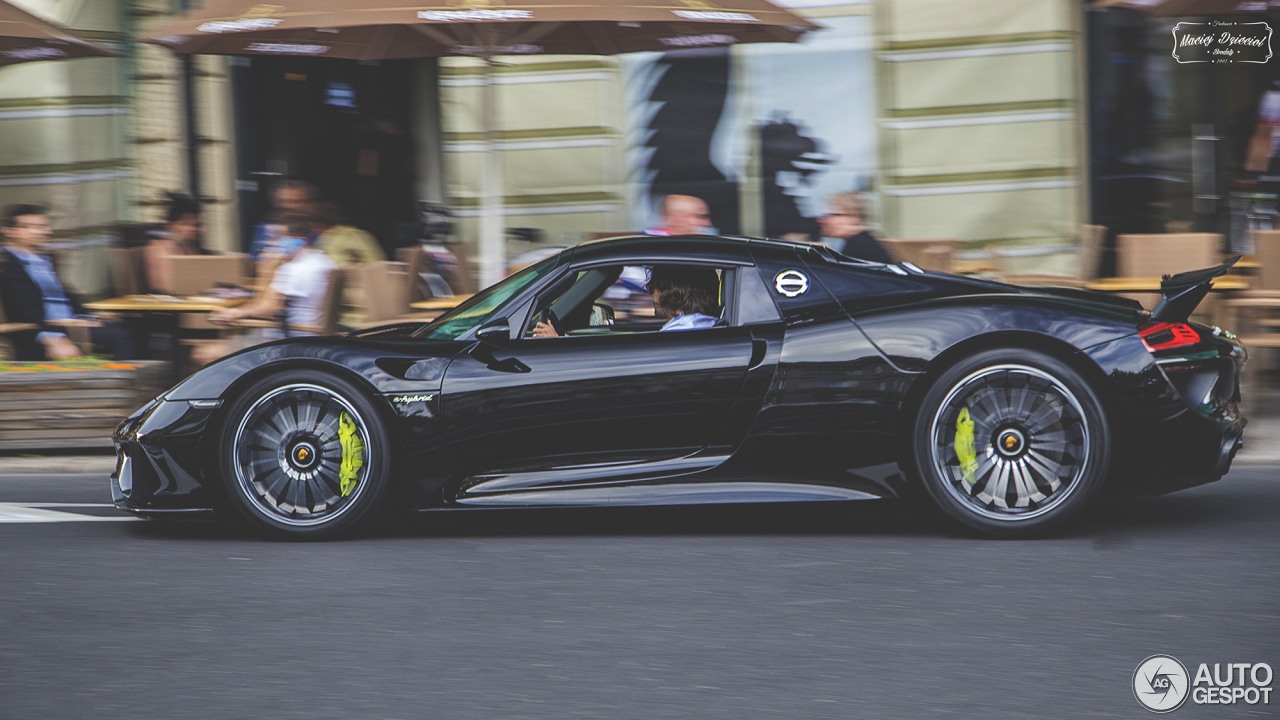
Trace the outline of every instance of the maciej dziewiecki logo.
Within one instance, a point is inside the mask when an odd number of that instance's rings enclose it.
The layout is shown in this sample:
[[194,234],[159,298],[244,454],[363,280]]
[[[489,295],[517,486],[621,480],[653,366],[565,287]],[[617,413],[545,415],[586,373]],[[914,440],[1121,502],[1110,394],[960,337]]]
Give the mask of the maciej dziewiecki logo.
[[1132,684],[1135,697],[1147,709],[1157,713],[1167,713],[1177,709],[1189,698],[1195,704],[1244,705],[1270,705],[1273,671],[1268,663],[1214,663],[1211,671],[1208,663],[1200,663],[1193,680],[1180,660],[1168,655],[1154,655],[1144,660],[1135,671]]
[[1172,30],[1174,41],[1173,57],[1179,63],[1266,63],[1273,57],[1271,48],[1272,30],[1267,22],[1232,22],[1213,21],[1204,23],[1178,22]]
[[1149,710],[1159,713],[1171,712],[1181,706],[1187,698],[1190,680],[1187,670],[1177,659],[1167,655],[1154,655],[1143,661],[1135,671],[1133,678],[1133,689],[1135,696],[1141,704]]

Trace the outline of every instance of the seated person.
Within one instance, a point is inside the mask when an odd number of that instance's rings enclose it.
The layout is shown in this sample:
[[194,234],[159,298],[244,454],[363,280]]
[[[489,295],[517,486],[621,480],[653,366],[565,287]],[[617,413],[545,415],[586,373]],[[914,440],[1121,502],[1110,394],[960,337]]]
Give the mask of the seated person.
[[[279,254],[284,260],[273,273],[269,286],[256,298],[243,305],[213,312],[208,319],[217,323],[231,323],[244,318],[277,319],[283,312],[288,326],[316,325],[321,320],[329,277],[336,264],[320,250],[313,247],[309,238],[310,224],[308,217],[295,215],[283,219],[284,230],[269,251]],[[271,328],[248,333],[233,341],[201,346],[192,359],[199,364],[206,364],[219,357],[255,344],[285,336],[281,329]],[[311,331],[290,329],[290,335],[312,335]]]
[[91,343],[118,360],[137,359],[139,355],[136,330],[122,323],[106,323],[96,318],[80,316],[72,301],[67,295],[52,263],[40,253],[51,233],[49,220],[44,209],[33,205],[13,205],[6,209],[0,221],[6,246],[0,253],[0,297],[7,322],[35,325],[38,329],[10,334],[17,361],[60,360],[79,357],[81,350],[64,332],[68,326],[88,327]]
[[[688,330],[715,327],[722,311],[719,302],[720,277],[715,269],[698,267],[665,265],[652,267],[646,289],[650,292],[656,316],[667,320],[660,330]],[[576,287],[594,283],[598,283],[597,295],[606,288],[618,277],[620,269],[614,269],[612,273],[602,269],[585,272],[579,277]],[[540,316],[531,334],[535,337],[555,337],[560,335],[550,317]],[[545,310],[549,314],[556,302]],[[561,298],[571,296],[567,290]],[[586,322],[583,316],[578,322]]]
[[198,201],[184,194],[169,193],[167,198],[166,223],[163,230],[146,245],[145,257],[148,285],[153,292],[173,293],[172,266],[165,260],[171,256],[206,255],[201,243],[202,225],[202,211]]
[[714,327],[722,310],[718,302],[720,279],[716,271],[708,268],[677,266],[655,266],[652,271],[648,286],[653,299],[656,315],[671,319],[662,327],[662,331],[699,329]]

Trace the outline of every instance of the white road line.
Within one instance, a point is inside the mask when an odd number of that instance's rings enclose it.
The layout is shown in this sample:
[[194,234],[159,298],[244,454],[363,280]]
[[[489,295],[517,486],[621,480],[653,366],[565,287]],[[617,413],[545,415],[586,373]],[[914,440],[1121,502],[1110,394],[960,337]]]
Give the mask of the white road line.
[[110,503],[22,503],[0,502],[0,524],[15,523],[93,522],[132,521],[138,519],[124,514],[118,516],[96,516],[73,512],[74,508],[115,508]]

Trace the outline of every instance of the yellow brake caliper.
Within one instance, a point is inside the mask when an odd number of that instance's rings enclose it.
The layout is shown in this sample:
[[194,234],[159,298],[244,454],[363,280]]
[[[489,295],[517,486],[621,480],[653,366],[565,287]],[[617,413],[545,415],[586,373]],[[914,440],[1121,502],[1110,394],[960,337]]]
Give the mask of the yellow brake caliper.
[[347,412],[343,412],[340,416],[338,433],[342,450],[342,458],[340,468],[340,490],[342,497],[347,497],[355,488],[359,472],[364,464],[364,445],[358,433],[354,422]]
[[974,476],[978,466],[974,440],[974,423],[971,418],[969,410],[966,406],[960,412],[957,418],[954,446],[966,483],[972,485],[975,481]]

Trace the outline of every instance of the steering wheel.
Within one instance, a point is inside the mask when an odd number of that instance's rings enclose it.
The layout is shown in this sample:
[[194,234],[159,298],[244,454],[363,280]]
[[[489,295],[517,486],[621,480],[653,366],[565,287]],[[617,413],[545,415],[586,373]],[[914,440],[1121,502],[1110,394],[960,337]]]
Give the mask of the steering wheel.
[[535,320],[535,324],[546,322],[550,325],[558,335],[566,335],[560,319],[551,307],[548,307],[538,314]]

